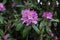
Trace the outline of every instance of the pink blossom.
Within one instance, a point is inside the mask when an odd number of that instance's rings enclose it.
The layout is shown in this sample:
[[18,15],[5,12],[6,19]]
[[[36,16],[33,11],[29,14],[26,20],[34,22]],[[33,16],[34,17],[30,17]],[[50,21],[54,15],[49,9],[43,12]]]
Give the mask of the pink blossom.
[[21,21],[22,19],[23,23],[26,23],[26,27],[27,26],[32,23],[35,24],[37,24],[38,19],[38,15],[37,15],[36,11],[27,9],[23,11],[22,12],[22,16]]
[[52,15],[53,17],[52,12],[46,12],[48,11],[42,13],[44,14],[42,16],[43,18],[52,19]]
[[59,37],[55,36],[54,40],[58,40],[58,38]]
[[3,36],[3,38],[4,40],[8,40],[9,35],[7,34]]
[[0,11],[5,11],[6,10],[4,4],[2,3],[0,3]]

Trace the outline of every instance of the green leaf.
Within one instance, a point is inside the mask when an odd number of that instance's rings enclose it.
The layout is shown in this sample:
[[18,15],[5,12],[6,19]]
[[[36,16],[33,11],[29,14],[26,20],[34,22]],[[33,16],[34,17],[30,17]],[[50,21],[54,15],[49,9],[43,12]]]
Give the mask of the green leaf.
[[32,26],[32,27],[38,35],[39,33],[40,35],[40,31],[37,26],[33,25]]
[[39,18],[38,21],[41,21],[42,19],[43,18]]
[[50,27],[48,26],[46,26],[46,31],[47,33],[50,29]]
[[17,39],[11,38],[7,39],[10,40],[15,40]]
[[0,40],[2,40],[1,36],[0,35]]
[[53,19],[49,21],[58,22],[60,21],[57,19]]
[[57,23],[55,23],[57,22],[53,23],[55,27],[57,27]]
[[20,20],[16,19],[13,24],[13,26],[17,26],[19,24]]
[[4,19],[2,18],[4,17],[0,16],[0,23],[3,24]]
[[43,21],[42,21],[39,26],[40,34],[44,33],[45,26],[45,22]]
[[16,30],[18,31],[24,26],[22,25],[24,24],[20,23],[16,26]]
[[31,29],[30,25],[29,27],[26,27],[23,31],[22,36],[23,34],[23,38],[25,38],[28,34],[28,33]]
[[17,19],[16,19],[14,23],[13,22],[13,26],[17,27],[16,28],[16,31],[18,31],[23,27],[23,23],[21,23],[21,21]]
[[43,28],[44,25],[45,27],[44,22],[41,22],[39,26],[39,29],[42,30]]
[[3,30],[0,29],[0,36],[4,35],[3,34]]
[[44,27],[45,26],[43,21],[42,21],[39,26],[39,28],[41,31]]
[[3,0],[3,4],[5,4],[7,1],[8,0]]
[[16,5],[16,7],[26,7],[23,5]]

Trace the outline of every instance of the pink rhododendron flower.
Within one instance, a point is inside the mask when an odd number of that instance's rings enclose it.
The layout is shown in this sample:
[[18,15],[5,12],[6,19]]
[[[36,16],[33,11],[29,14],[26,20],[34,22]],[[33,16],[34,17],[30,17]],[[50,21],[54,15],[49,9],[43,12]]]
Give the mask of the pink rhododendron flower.
[[43,18],[52,19],[52,15],[53,17],[52,12],[44,12],[42,16]]
[[3,38],[4,40],[8,40],[9,35],[7,34],[3,36]]
[[58,40],[58,38],[59,37],[55,36],[54,40]]
[[5,11],[6,10],[4,4],[2,3],[0,3],[0,11]]
[[27,26],[32,23],[35,24],[37,24],[38,19],[38,15],[37,15],[36,11],[27,9],[23,11],[22,12],[22,16],[21,21],[22,19],[23,23],[26,23],[26,27]]

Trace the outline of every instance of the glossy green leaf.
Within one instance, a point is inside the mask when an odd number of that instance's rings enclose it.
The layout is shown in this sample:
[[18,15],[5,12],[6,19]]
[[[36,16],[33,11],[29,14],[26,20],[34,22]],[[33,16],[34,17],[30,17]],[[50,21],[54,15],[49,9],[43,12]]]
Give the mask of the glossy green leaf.
[[47,33],[50,29],[50,27],[48,26],[46,26],[46,31]]
[[18,5],[15,7],[26,7],[23,5]]
[[0,16],[0,23],[3,24],[4,19],[2,18],[4,17]]
[[13,26],[17,26],[19,24],[20,20],[16,19],[13,24]]
[[43,27],[44,26],[45,26],[43,22],[41,22],[39,26],[40,31]]
[[40,33],[44,33],[45,25],[44,21],[42,21],[39,26]]
[[33,25],[32,26],[32,27],[38,35],[39,33],[40,35],[40,31],[37,26]]
[[26,27],[23,31],[22,36],[23,34],[23,38],[26,37],[31,29],[30,25],[29,27]]
[[24,24],[20,23],[16,26],[16,30],[18,31],[24,26],[22,25]]
[[8,0],[3,0],[3,4],[5,4],[7,1]]
[[3,34],[3,30],[0,29],[0,36],[4,35]]
[[42,19],[43,18],[39,18],[38,21],[41,21]]
[[59,20],[57,19],[53,19],[49,21],[55,22],[59,22]]
[[14,21],[13,26],[17,27],[16,28],[16,31],[18,31],[23,27],[23,23],[21,23],[21,21],[17,19],[16,21],[15,19],[15,23]]

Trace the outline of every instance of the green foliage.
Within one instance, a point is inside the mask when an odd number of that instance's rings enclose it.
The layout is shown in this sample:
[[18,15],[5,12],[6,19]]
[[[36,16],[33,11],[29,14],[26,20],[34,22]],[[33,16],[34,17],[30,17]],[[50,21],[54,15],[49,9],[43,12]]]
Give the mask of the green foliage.
[[1,40],[2,40],[1,36],[0,39]]
[[5,4],[7,1],[8,0],[3,0],[3,4]]
[[23,37],[23,38],[27,36],[29,33],[31,29],[30,25],[29,27],[25,27],[25,28],[22,33]]
[[33,25],[32,26],[32,27],[38,35],[39,33],[40,35],[40,31],[37,26]]
[[3,36],[3,30],[0,29],[0,36]]
[[7,39],[10,40],[15,40],[17,39],[11,38]]
[[44,28],[45,24],[44,26],[44,21],[42,21],[39,26],[40,34],[44,33],[44,32],[45,26]]
[[0,23],[3,24],[4,19],[2,18],[4,17],[0,16]]
[[[57,8],[58,6],[57,6],[56,2],[57,0],[40,0],[40,2],[38,3],[37,0],[3,0],[0,2],[3,3],[6,9],[5,11],[0,11],[0,40],[2,40],[3,39],[3,37],[5,34],[10,34],[10,36],[12,36],[12,38],[9,37],[8,40],[18,40],[19,39],[20,40],[19,38],[23,39],[23,38],[26,38],[28,36],[30,37],[29,35],[30,35],[29,33],[33,30],[33,33],[36,35],[37,35],[36,38],[38,39],[39,38],[39,36],[41,36],[42,35],[42,37],[44,40],[52,40],[52,39],[55,40],[53,39],[54,37],[52,37],[50,35],[48,35],[48,32],[51,29],[51,26],[54,26],[57,27],[58,24],[57,23],[60,22],[60,20],[59,20],[60,18],[58,19],[57,16],[59,16],[59,15],[57,15],[58,13],[57,13],[57,9],[59,9],[59,8]],[[38,23],[35,26],[34,24],[31,24],[32,25],[26,26],[26,24],[21,21],[21,12],[22,10],[29,9],[36,11],[38,15]],[[42,18],[42,13],[46,11],[51,11],[53,13],[53,18],[50,20],[49,19]],[[34,35],[31,35],[31,36],[34,36],[32,39],[33,40],[33,38],[35,38],[35,36]],[[48,4],[50,2],[51,4],[50,5]],[[9,22],[11,23],[9,24]],[[54,25],[52,25],[53,23]],[[31,29],[33,29],[31,30]],[[54,34],[54,35],[56,35]],[[40,35],[38,36],[38,35]],[[15,38],[17,38],[15,39]],[[53,28],[54,29],[54,28]],[[32,34],[32,33],[31,33]],[[36,33],[36,34],[35,33]],[[38,36],[38,37],[37,36]],[[24,40],[25,40],[25,39]]]
[[20,20],[16,20],[13,25],[16,27],[16,31],[19,31],[23,26],[23,25]]

